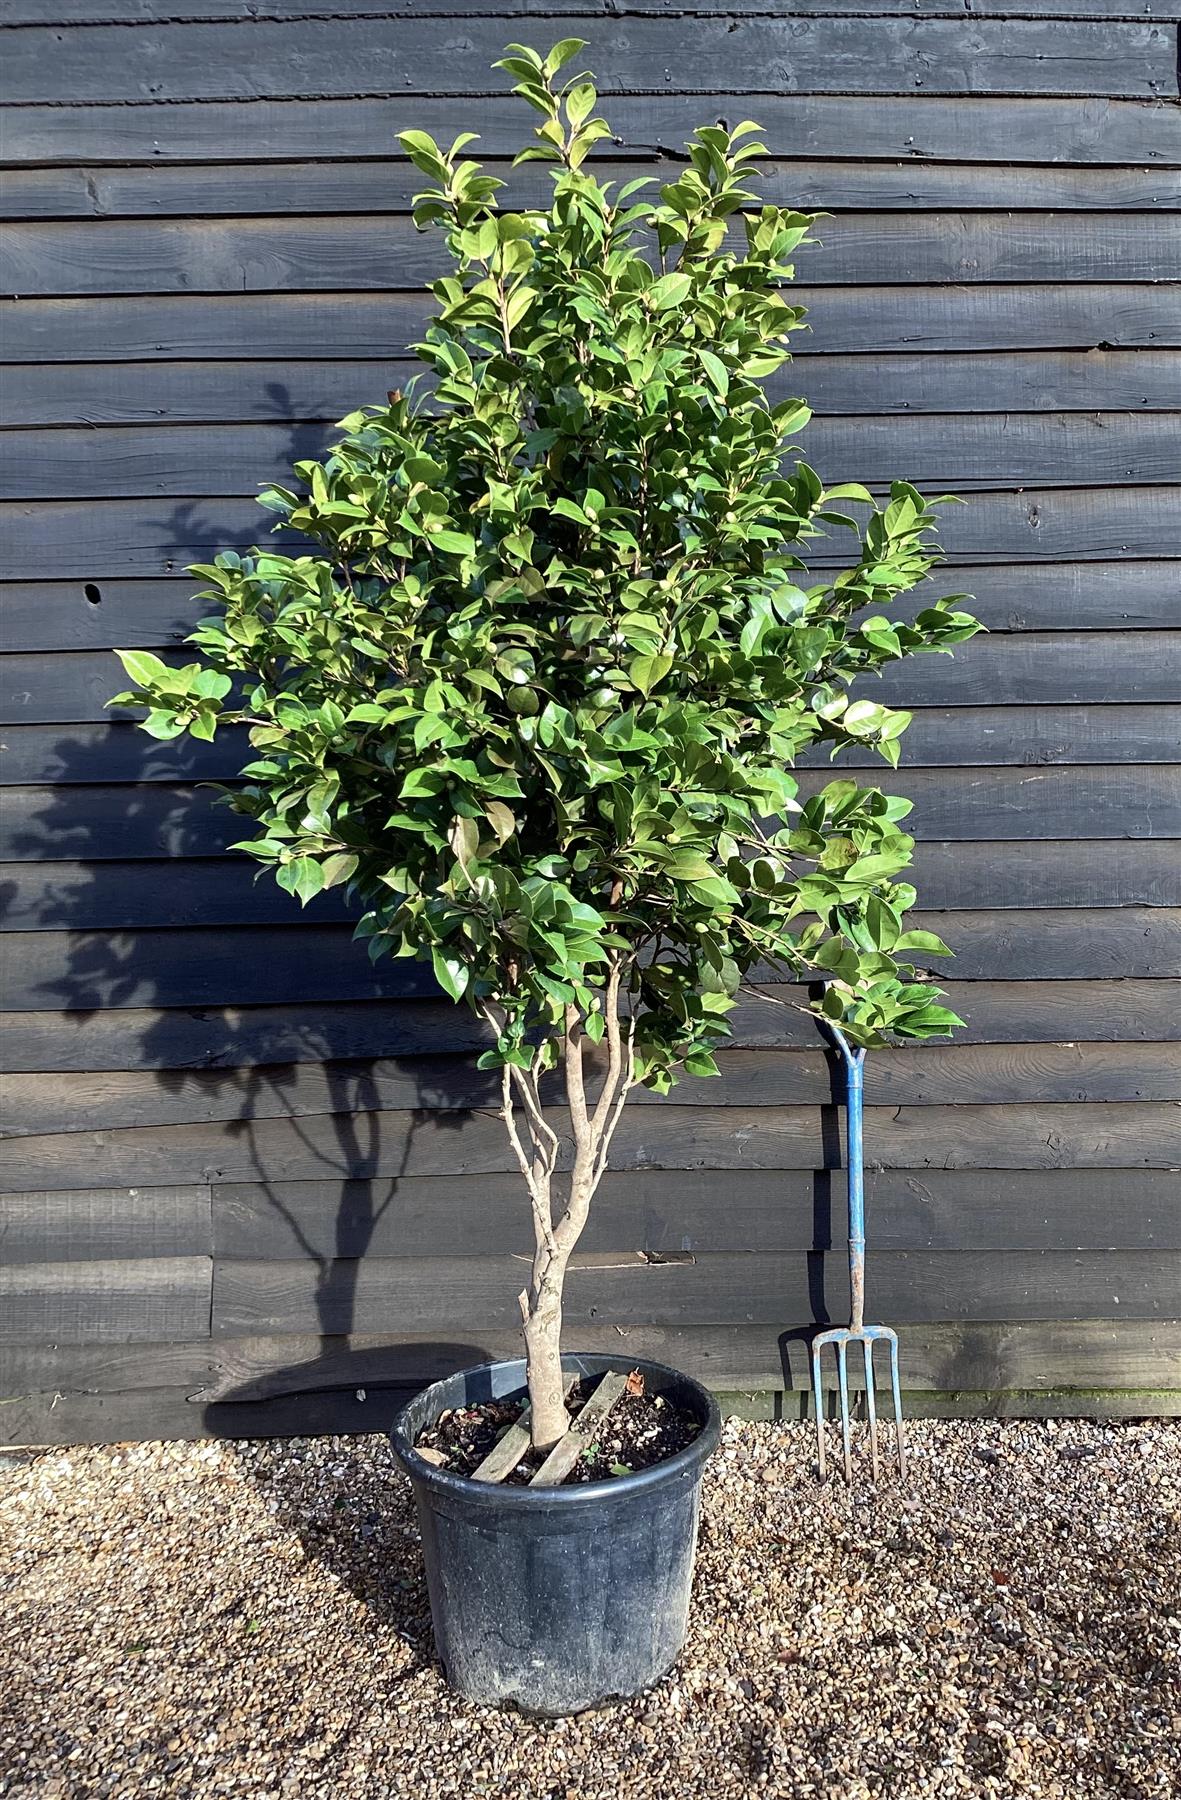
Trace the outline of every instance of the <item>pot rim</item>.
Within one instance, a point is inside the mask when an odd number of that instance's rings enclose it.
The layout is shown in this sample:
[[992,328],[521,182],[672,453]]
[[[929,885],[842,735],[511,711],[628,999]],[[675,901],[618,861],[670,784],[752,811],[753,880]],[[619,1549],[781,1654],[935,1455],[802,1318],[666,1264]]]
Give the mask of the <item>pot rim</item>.
[[524,1383],[526,1365],[524,1359],[496,1359],[464,1369],[431,1384],[404,1404],[397,1414],[389,1435],[394,1454],[411,1480],[429,1489],[435,1494],[493,1506],[523,1509],[588,1506],[623,1498],[675,1479],[707,1461],[719,1444],[722,1417],[714,1395],[694,1378],[668,1365],[650,1360],[602,1353],[564,1352],[562,1362],[594,1364],[604,1373],[621,1368],[672,1376],[689,1386],[701,1398],[703,1418],[700,1430],[692,1442],[665,1460],[628,1475],[590,1483],[536,1487],[481,1482],[435,1465],[418,1455],[407,1429],[407,1415],[432,1391],[461,1376],[470,1376],[500,1368],[519,1369]]

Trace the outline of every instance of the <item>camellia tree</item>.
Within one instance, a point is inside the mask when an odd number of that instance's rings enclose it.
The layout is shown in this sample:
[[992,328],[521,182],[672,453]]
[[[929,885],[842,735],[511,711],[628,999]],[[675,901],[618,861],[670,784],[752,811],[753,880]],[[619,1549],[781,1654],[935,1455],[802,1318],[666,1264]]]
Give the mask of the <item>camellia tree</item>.
[[[351,416],[327,458],[295,465],[300,489],[271,488],[261,501],[315,548],[222,555],[195,570],[221,609],[192,635],[202,660],[177,669],[144,652],[120,652],[149,734],[210,739],[221,724],[245,724],[255,753],[230,801],[257,829],[244,848],[302,901],[341,885],[353,896],[370,955],[428,958],[443,991],[473,1007],[491,1033],[479,1066],[500,1071],[503,1117],[532,1207],[534,1253],[522,1304],[534,1446],[550,1447],[567,1428],[560,1360],[563,1282],[631,1088],[667,1091],[681,1073],[709,1077],[742,981],[757,967],[791,981],[826,978],[819,1009],[861,1045],[942,1035],[959,1022],[907,958],[946,953],[938,937],[906,928],[909,802],[839,778],[801,804],[790,769],[811,745],[873,747],[894,767],[909,715],[848,692],[851,683],[914,651],[946,651],[979,627],[946,599],[903,621],[882,611],[925,579],[938,557],[930,505],[900,482],[881,508],[861,486],[829,487],[791,451],[809,409],[797,399],[771,404],[761,384],[783,366],[802,314],[781,292],[813,219],[754,199],[755,125],[699,129],[678,178],[647,199],[585,171],[591,145],[610,134],[590,79],[559,74],[584,45],[568,38],[544,56],[514,44],[501,63],[543,122],[520,158],[552,164],[552,202],[546,210],[502,211],[495,178],[420,131],[399,140],[429,184],[414,202],[417,225],[442,229],[451,267],[431,288],[438,308],[416,350],[434,384]],[[543,1106],[542,1078],[560,1067],[567,1117]],[[807,574],[802,555],[814,541],[827,565]],[[861,526],[840,507],[868,506]]]

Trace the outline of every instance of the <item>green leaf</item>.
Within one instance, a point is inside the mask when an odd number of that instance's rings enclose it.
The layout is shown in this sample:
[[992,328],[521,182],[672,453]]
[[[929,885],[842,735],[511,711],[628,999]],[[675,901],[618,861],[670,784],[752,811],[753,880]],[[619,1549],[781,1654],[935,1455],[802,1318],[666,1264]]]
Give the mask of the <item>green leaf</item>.
[[587,41],[576,37],[570,37],[556,41],[544,59],[543,67],[545,75],[552,77],[567,63],[587,47]]
[[725,363],[714,353],[704,349],[699,352],[701,361],[706,370],[712,384],[723,399],[727,396],[729,389],[729,372]]
[[281,887],[297,896],[303,904],[320,892],[323,885],[323,876],[320,863],[312,857],[298,857],[282,865],[276,873],[276,880]]
[[675,271],[657,279],[647,291],[646,300],[651,309],[660,312],[682,304],[691,290],[692,285],[691,278],[686,274]]
[[473,556],[476,548],[474,538],[469,534],[447,529],[442,529],[429,532],[429,542],[437,549],[449,554],[468,557]]
[[707,879],[713,875],[715,871],[709,859],[700,853],[688,850],[682,850],[676,852],[666,866],[666,872],[675,879],[687,881],[699,881]]
[[916,929],[903,932],[892,948],[898,953],[913,951],[939,956],[951,956],[953,953],[940,937],[929,931]]
[[150,690],[156,686],[175,684],[175,671],[163,663],[160,658],[147,651],[130,651],[116,650],[115,654],[119,657],[126,673],[138,687]]
[[632,684],[646,699],[673,668],[674,658],[664,654],[653,654],[636,657],[628,665],[628,676]]
[[435,977],[446,994],[457,1002],[462,998],[469,985],[470,972],[467,964],[438,945],[433,945],[430,950]]
[[174,711],[161,709],[152,709],[142,723],[142,729],[149,735],[160,740],[171,740],[182,734],[185,728],[184,724]]
[[495,800],[485,802],[484,813],[499,845],[503,846],[513,835],[516,829],[516,819],[511,809],[502,802]]
[[596,89],[590,82],[583,82],[572,87],[565,100],[566,111],[571,124],[577,127],[593,112],[597,99]]

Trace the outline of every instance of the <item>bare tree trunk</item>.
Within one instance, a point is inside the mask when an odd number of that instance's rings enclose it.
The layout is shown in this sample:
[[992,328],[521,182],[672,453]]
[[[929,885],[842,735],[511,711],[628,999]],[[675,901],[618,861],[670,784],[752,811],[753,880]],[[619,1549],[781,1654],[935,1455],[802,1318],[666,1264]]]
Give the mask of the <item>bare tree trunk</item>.
[[564,1397],[564,1383],[561,1365],[562,1293],[565,1269],[551,1266],[539,1287],[531,1285],[524,1324],[530,1413],[531,1440],[534,1448],[548,1451],[564,1434],[570,1424]]
[[[566,1206],[558,1222],[553,1221],[552,1187],[561,1141],[542,1111],[539,1087],[544,1057],[540,1051],[528,1070],[505,1067],[502,1079],[502,1112],[532,1203],[535,1245],[529,1284],[519,1297],[524,1328],[532,1445],[548,1451],[569,1427],[561,1362],[561,1339],[564,1283],[569,1261],[585,1225],[591,1202],[607,1164],[608,1151],[628,1092],[634,1082],[631,1030],[625,1038],[619,1017],[622,965],[612,966],[603,999],[608,1063],[604,1084],[593,1111],[588,1108],[585,1090],[583,1019],[574,1006],[566,1008],[563,1054],[567,1104],[575,1152]],[[520,1132],[516,1108],[519,1101],[526,1125],[526,1138]]]

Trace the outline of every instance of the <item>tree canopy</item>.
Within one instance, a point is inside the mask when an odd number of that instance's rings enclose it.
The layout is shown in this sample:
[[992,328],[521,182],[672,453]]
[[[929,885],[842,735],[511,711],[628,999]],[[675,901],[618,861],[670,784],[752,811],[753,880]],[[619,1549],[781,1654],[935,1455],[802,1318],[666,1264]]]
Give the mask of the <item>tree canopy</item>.
[[485,1065],[531,1066],[539,1036],[550,1064],[571,1007],[594,1042],[603,1037],[608,974],[632,1022],[635,1077],[662,1092],[680,1069],[708,1075],[742,979],[759,968],[791,981],[825,976],[823,1010],[860,1044],[941,1035],[958,1022],[912,963],[946,951],[936,936],[908,929],[909,802],[841,777],[801,802],[791,768],[811,745],[873,747],[893,767],[910,715],[875,702],[860,679],[913,652],[946,651],[979,628],[953,595],[904,617],[892,610],[937,561],[933,505],[902,481],[882,504],[856,484],[828,487],[794,449],[810,411],[800,399],[767,397],[804,316],[783,291],[814,218],[759,202],[753,187],[761,146],[753,123],[699,129],[677,178],[659,188],[597,180],[585,163],[594,142],[610,135],[589,78],[560,74],[584,46],[568,39],[545,55],[513,45],[501,64],[543,121],[522,157],[552,164],[552,202],[542,210],[503,210],[500,183],[464,155],[469,133],[444,150],[418,130],[399,139],[428,184],[414,202],[417,224],[442,231],[450,267],[431,287],[437,308],[416,350],[426,378],[343,421],[340,442],[261,497],[286,534],[281,547],[221,555],[194,570],[219,609],[192,634],[200,659],[175,669],[147,652],[120,652],[153,735],[210,738],[223,723],[245,723],[254,753],[229,798],[256,830],[240,845],[305,902],[327,887],[348,886],[370,954],[429,958],[441,987],[496,1023]]

